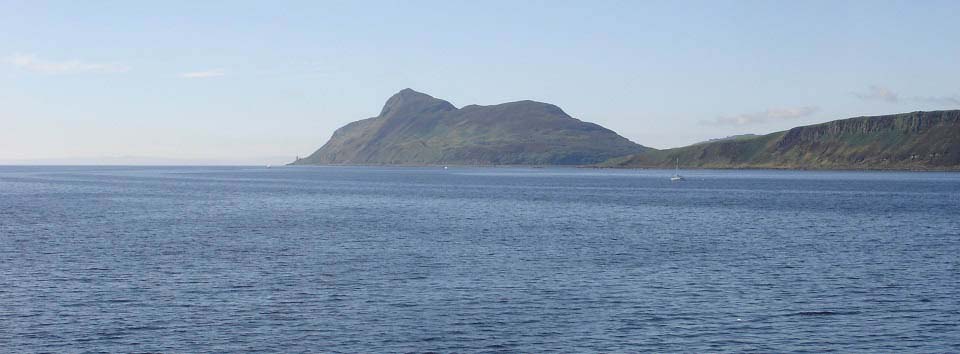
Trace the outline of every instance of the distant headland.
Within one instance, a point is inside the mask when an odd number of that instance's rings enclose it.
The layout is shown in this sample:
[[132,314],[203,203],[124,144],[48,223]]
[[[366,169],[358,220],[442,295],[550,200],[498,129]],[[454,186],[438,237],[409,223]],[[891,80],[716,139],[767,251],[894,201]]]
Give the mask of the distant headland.
[[851,118],[794,128],[770,134],[709,142],[678,148],[661,150],[651,149],[640,153],[609,160],[599,165],[605,167],[642,168],[670,167],[678,159],[681,166],[697,168],[764,168],[787,169],[875,169],[906,170],[960,170],[960,110],[917,112],[889,115]]

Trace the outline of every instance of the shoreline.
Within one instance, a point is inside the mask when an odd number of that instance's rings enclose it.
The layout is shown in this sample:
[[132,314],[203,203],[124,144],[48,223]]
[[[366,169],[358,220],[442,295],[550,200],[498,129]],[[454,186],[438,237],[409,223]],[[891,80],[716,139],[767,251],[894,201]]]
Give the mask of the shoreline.
[[[488,165],[456,164],[288,164],[281,167],[398,167],[435,167],[439,168],[446,167],[498,168],[530,168],[534,169],[551,168],[603,169],[622,170],[672,170],[672,167],[662,166],[625,167],[615,166],[580,165]],[[680,170],[760,170],[783,171],[880,171],[903,172],[960,172],[960,166],[950,168],[901,169],[897,168],[814,168],[792,167],[685,167]]]

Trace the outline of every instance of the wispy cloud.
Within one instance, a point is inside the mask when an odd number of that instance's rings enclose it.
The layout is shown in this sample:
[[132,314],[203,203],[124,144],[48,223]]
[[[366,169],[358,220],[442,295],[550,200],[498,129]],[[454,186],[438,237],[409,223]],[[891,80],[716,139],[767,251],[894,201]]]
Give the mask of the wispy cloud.
[[214,70],[201,71],[181,73],[179,76],[186,79],[196,79],[211,78],[224,76],[227,74],[221,69],[212,69]]
[[895,103],[899,101],[900,99],[899,95],[895,92],[888,88],[874,85],[870,85],[866,91],[853,93],[855,96],[863,100],[876,101],[881,101]]
[[914,96],[902,97],[896,92],[891,89],[884,87],[875,85],[871,85],[864,92],[853,92],[853,95],[862,100],[875,101],[882,101],[892,103],[902,102],[907,103],[924,103],[940,105],[960,106],[960,95],[940,96]]
[[800,118],[809,116],[819,111],[819,107],[813,106],[803,106],[799,107],[776,108],[758,112],[744,113],[732,116],[720,116],[712,120],[701,121],[702,124],[709,125],[724,125],[741,126],[759,124],[776,120],[784,120]]
[[944,105],[949,105],[960,106],[960,95],[956,95],[952,96],[926,96],[914,97],[913,99],[917,101],[935,104]]
[[32,54],[27,54],[17,53],[7,58],[7,62],[20,68],[34,72],[46,74],[66,74],[89,73],[120,73],[129,71],[130,67],[113,63],[90,63],[77,60],[55,61],[41,59]]

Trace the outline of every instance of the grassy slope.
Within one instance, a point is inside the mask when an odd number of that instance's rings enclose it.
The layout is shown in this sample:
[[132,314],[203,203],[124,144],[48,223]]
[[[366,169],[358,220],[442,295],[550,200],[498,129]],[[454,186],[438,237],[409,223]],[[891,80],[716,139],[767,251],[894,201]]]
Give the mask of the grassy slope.
[[411,165],[444,164],[499,165],[578,165],[598,163],[613,157],[639,152],[646,149],[601,126],[572,118],[556,106],[532,101],[522,101],[490,106],[471,105],[458,109],[446,102],[411,90],[405,90],[390,98],[379,116],[349,124],[336,131],[331,139],[315,153],[294,164],[398,164]]
[[661,150],[651,150],[632,155],[609,160],[600,165],[606,167],[670,167],[678,157],[681,166],[699,168],[780,168],[803,169],[895,169],[960,170],[960,110],[946,111],[918,112],[872,117],[860,117],[795,128],[789,130],[751,138],[698,144],[680,148]]

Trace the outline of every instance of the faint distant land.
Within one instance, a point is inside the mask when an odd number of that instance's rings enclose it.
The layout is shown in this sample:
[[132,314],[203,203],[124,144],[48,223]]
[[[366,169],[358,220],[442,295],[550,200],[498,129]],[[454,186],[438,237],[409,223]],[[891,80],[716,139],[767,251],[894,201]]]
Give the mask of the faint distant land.
[[886,169],[909,170],[960,170],[960,110],[944,111],[919,112],[867,117],[859,117],[800,127],[760,136],[742,136],[701,143],[675,149],[657,150],[650,149],[633,155],[612,159],[599,165],[605,167],[644,168],[669,168],[679,158],[681,167],[708,168],[768,168],[791,169]]
[[742,134],[738,135],[734,135],[721,138],[715,138],[693,144],[695,145],[709,143],[724,141],[743,140],[757,137],[759,135],[753,134]]
[[267,156],[232,158],[175,158],[140,156],[100,156],[97,157],[38,158],[30,159],[0,159],[0,165],[40,165],[63,166],[180,166],[261,166],[267,164],[282,164],[289,160],[289,156]]
[[297,165],[327,164],[472,165],[583,165],[599,163],[615,157],[649,150],[604,127],[572,118],[555,105],[531,101],[521,101],[488,106],[470,105],[458,109],[450,103],[410,89],[405,89],[389,98],[378,116],[351,123],[335,131],[329,141],[314,153],[290,164]]

